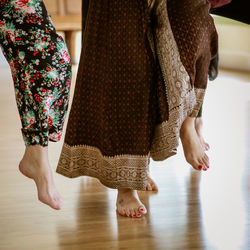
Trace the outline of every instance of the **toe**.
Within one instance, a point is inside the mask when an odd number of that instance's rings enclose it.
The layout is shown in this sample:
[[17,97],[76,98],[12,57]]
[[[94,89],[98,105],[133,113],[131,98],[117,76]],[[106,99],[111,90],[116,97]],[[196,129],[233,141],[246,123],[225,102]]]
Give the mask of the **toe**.
[[205,143],[206,150],[207,152],[210,148],[210,145],[207,143]]
[[200,161],[195,161],[191,164],[193,167],[195,169],[199,171],[202,169],[203,162],[199,160]]
[[56,200],[55,205],[55,206],[57,209],[61,209],[62,207],[62,201],[60,200]]
[[126,211],[123,209],[117,209],[118,213],[123,216],[127,215],[126,214]]
[[54,198],[54,200],[57,204],[61,205],[62,203],[62,201],[60,197],[58,196]]
[[60,209],[61,207],[61,199],[57,196],[53,197],[51,197],[49,202],[53,208],[54,207],[56,209]]
[[153,186],[152,184],[152,190],[154,191],[158,191],[158,186],[154,184]]
[[203,169],[203,168],[202,164],[198,164],[198,166],[197,170],[199,170],[199,171]]
[[137,212],[136,217],[139,218],[143,215],[142,214]]
[[207,143],[203,141],[202,143],[202,147],[204,151],[208,151],[209,149],[209,145]]
[[127,209],[125,213],[127,217],[131,217],[131,213],[129,209]]
[[194,156],[191,156],[193,157],[189,157],[191,158],[188,162],[194,169],[199,170],[200,170],[199,167],[201,164],[202,166],[202,161],[201,161]]
[[207,168],[209,168],[209,163],[210,165],[209,160],[209,159],[207,155],[205,154],[203,158],[203,161]]
[[204,165],[202,170],[205,171],[207,171],[209,169]]
[[207,156],[208,155],[205,155],[202,160],[203,162],[203,167],[207,169],[208,167],[209,169],[209,160]]
[[118,205],[117,207],[117,211],[120,215],[129,217],[131,213],[130,214],[130,210],[125,208]]
[[121,209],[121,214],[124,216],[126,216],[126,209],[122,208],[124,209]]
[[152,191],[152,187],[150,183],[147,183],[146,191],[147,190],[148,191]]
[[207,166],[209,165],[204,164],[203,166],[203,170],[206,171],[207,171],[209,167]]
[[142,214],[146,214],[147,212],[146,208],[144,206],[140,206],[138,209],[137,213]]
[[135,209],[133,209],[132,212],[132,217],[137,217],[137,214]]
[[136,213],[135,213],[134,209],[130,209],[129,212],[130,210],[130,217],[133,217],[131,218],[136,217]]
[[196,169],[200,171],[203,169],[204,165],[203,161],[201,160],[203,159],[199,159],[196,164]]

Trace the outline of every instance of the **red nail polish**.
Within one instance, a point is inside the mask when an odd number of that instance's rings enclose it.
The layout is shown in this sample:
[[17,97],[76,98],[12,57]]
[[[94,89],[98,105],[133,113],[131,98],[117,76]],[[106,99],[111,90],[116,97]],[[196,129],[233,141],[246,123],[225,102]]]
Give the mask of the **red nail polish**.
[[207,171],[207,169],[205,168],[202,170]]
[[201,171],[202,167],[200,164],[198,167]]
[[206,167],[209,168],[209,166]]
[[137,214],[133,214],[133,217],[137,216],[135,215]]
[[144,212],[144,209],[142,208],[141,207],[140,211]]
[[141,216],[141,214],[137,214],[137,216]]

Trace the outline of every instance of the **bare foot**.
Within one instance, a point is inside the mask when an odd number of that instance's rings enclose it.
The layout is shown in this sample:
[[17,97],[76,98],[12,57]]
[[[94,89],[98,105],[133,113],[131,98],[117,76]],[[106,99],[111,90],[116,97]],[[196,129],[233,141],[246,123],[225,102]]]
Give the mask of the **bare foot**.
[[147,185],[146,190],[149,191],[158,191],[158,187],[154,180],[151,178],[149,173],[148,172],[147,181]]
[[201,170],[202,169],[206,171],[209,167],[209,159],[207,155],[205,153],[202,145],[195,129],[195,118],[189,117],[183,122],[180,132],[180,136],[186,160],[189,163],[193,166],[193,168],[197,170]]
[[61,209],[62,203],[60,196],[55,186],[48,158],[48,147],[43,147],[39,145],[32,146],[27,146],[23,158],[19,165],[19,169],[22,174],[29,178],[32,178],[35,182],[37,187],[38,195],[38,199],[42,202],[57,210]]
[[116,205],[117,206],[117,210],[120,215],[136,218],[140,217],[145,214],[147,213],[147,211],[145,207],[141,202],[139,198],[136,190],[126,189],[118,189],[118,193]]
[[[158,191],[158,187],[154,180],[151,178],[150,173],[148,168],[147,177],[147,182],[146,191]],[[150,158],[148,158],[148,166],[149,167],[150,163]]]
[[201,117],[199,117],[195,119],[195,128],[198,136],[205,151],[209,150],[210,148],[209,144],[205,141],[203,135],[202,131],[203,127],[203,121]]

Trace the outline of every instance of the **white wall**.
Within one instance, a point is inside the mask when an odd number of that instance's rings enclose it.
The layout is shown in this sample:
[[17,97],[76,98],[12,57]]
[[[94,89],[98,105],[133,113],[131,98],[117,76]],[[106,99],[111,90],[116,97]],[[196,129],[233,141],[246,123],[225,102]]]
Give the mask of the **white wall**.
[[217,30],[219,35],[219,45],[220,67],[230,69],[243,70],[250,71],[250,25],[248,25],[225,18],[214,16]]

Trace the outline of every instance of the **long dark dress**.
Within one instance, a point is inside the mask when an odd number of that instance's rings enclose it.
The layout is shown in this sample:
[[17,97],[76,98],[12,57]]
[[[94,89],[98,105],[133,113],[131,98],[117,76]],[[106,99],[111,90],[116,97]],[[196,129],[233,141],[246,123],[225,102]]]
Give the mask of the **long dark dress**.
[[56,172],[71,178],[86,175],[98,178],[105,185],[112,188],[128,188],[140,190],[145,190],[147,182],[148,161],[150,157],[154,160],[161,161],[175,154],[179,143],[179,132],[182,122],[189,116],[196,116],[202,102],[207,83],[207,77],[210,60],[217,55],[217,34],[213,21],[209,13],[210,4],[205,0],[191,0],[175,1],[157,0],[153,1],[129,0],[89,0],[84,38],[73,102],[70,114],[64,144]]

